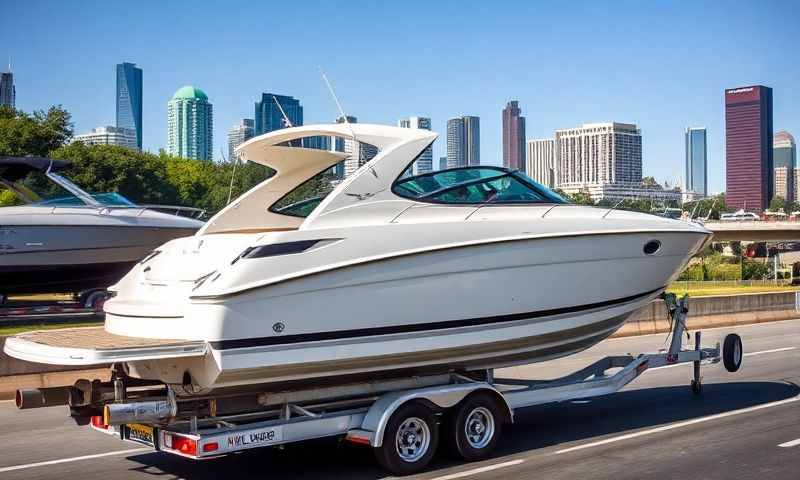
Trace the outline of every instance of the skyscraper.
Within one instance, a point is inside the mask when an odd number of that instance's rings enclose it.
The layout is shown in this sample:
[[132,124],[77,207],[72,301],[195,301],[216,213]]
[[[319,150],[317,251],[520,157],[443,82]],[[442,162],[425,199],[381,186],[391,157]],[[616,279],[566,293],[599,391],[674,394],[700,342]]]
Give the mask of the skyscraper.
[[447,157],[445,156],[441,156],[439,159],[439,170],[444,170],[448,168],[447,165]]
[[527,148],[526,173],[533,179],[542,184],[551,188],[555,187],[557,174],[555,160],[555,143],[554,139],[534,139],[527,141]]
[[235,124],[228,132],[228,159],[233,160],[235,155],[234,150],[237,147],[254,136],[254,119],[242,119],[239,123]]
[[760,212],[767,208],[773,196],[773,131],[772,88],[756,85],[725,90],[726,148],[726,203],[728,207]]
[[526,167],[525,154],[525,117],[521,116],[521,110],[518,105],[518,101],[514,100],[508,102],[502,113],[503,137],[503,166],[513,170],[520,170],[525,171]]
[[702,197],[707,197],[707,132],[705,127],[688,127],[685,133],[685,191],[695,193]]
[[480,132],[479,117],[471,116],[460,116],[448,120],[447,125],[447,166],[450,168],[480,164]]
[[116,127],[130,129],[136,131],[136,142],[139,149],[142,149],[142,100],[143,96],[142,69],[138,68],[132,63],[124,62],[116,65]]
[[276,130],[288,127],[281,109],[283,109],[292,126],[299,126],[303,125],[303,108],[298,100],[291,96],[280,95],[271,93],[263,93],[260,101],[255,102],[255,134],[256,136]]
[[585,124],[579,128],[557,130],[555,136],[557,186],[569,194],[590,190],[593,199],[605,198],[612,189],[638,187],[642,179],[642,141],[641,134],[636,125],[616,122]]
[[92,131],[84,134],[75,135],[70,143],[78,142],[79,141],[87,145],[112,145],[121,146],[135,150],[139,150],[136,143],[136,132],[131,129],[120,128],[111,126],[93,128]]
[[211,160],[213,156],[213,117],[212,106],[206,94],[201,90],[193,86],[184,86],[178,90],[168,104],[168,153],[175,156],[201,160]]
[[785,131],[781,131],[774,134],[773,147],[774,175],[774,195],[794,202],[798,186],[795,181],[796,161],[796,146],[795,141],[792,135]]
[[[411,173],[412,175],[416,175],[432,171],[433,169],[433,158],[432,145],[426,148],[412,166],[413,169]],[[405,128],[409,128],[431,130],[431,119],[427,117],[422,117],[412,116],[398,121],[398,126]]]
[[0,73],[0,106],[5,105],[15,109],[15,95],[16,95],[11,66],[11,62],[9,60],[8,71]]

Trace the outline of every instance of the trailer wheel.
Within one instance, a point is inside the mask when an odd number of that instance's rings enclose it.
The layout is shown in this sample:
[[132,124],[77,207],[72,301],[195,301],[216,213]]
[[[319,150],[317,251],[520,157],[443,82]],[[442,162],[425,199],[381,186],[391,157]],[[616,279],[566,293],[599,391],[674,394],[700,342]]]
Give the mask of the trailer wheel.
[[503,419],[501,407],[493,395],[483,392],[479,392],[469,396],[458,405],[446,419],[444,433],[449,452],[452,456],[468,461],[474,461],[487,458],[493,451],[500,436]]
[[408,475],[422,471],[430,462],[436,450],[438,443],[438,427],[435,416],[431,410],[421,403],[412,401],[401,406],[391,416],[384,431],[382,446],[373,449],[378,462],[383,468],[396,475]]
[[91,309],[97,312],[102,312],[103,305],[108,298],[109,294],[106,290],[89,290],[91,291],[82,292],[78,297],[78,302],[81,303],[84,308]]
[[730,372],[734,372],[738,371],[741,365],[743,354],[743,348],[740,336],[736,334],[729,334],[724,338],[723,349],[723,362],[726,369]]

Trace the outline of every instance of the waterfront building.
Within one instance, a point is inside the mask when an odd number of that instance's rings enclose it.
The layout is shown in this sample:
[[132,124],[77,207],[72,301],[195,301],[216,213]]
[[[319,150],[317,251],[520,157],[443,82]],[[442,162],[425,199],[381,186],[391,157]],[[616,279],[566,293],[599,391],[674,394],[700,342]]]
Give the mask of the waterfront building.
[[81,142],[87,145],[114,145],[129,148],[134,150],[138,150],[136,131],[132,129],[122,128],[110,126],[96,127],[87,133],[76,135],[71,139],[70,143]]
[[[432,145],[429,145],[422,153],[412,165],[411,175],[416,175],[432,171],[433,169],[433,156]],[[398,121],[398,126],[405,128],[409,128],[431,130],[431,119],[427,117],[422,117],[412,116]]]
[[642,183],[642,140],[640,131],[635,124],[612,122],[584,124],[579,128],[556,130],[555,135],[555,169],[557,173],[556,186],[570,195],[588,188],[592,192],[592,198],[598,200],[606,197],[608,192],[629,189],[637,189]]
[[557,174],[555,158],[555,139],[533,139],[527,141],[526,167],[525,170],[530,177],[540,183],[550,188],[555,187],[557,182]]
[[698,193],[701,198],[707,196],[707,132],[705,127],[688,127],[685,133],[685,191]]
[[525,117],[521,116],[521,110],[518,105],[518,101],[514,100],[508,102],[502,113],[503,159],[503,166],[510,169],[526,171],[525,132]]
[[178,90],[168,104],[168,141],[167,150],[170,155],[186,158],[202,160],[211,160],[213,156],[213,110],[206,94],[201,90],[193,86],[184,86]]
[[292,126],[303,126],[303,108],[298,99],[288,96],[270,93],[262,93],[261,100],[255,102],[255,115],[254,119],[255,123],[254,127],[256,136],[290,126],[287,124],[286,119],[281,111],[282,108]]
[[480,121],[479,117],[473,116],[460,116],[448,120],[447,125],[447,167],[452,168],[465,166],[480,165]]
[[439,170],[444,170],[448,168],[447,165],[447,156],[441,156],[439,159]]
[[795,201],[795,195],[798,185],[795,181],[796,159],[796,146],[795,141],[792,135],[785,131],[776,132],[773,139],[774,191],[774,196],[779,196],[789,201]]
[[235,124],[228,132],[228,159],[233,160],[236,154],[234,152],[237,147],[254,136],[254,119],[242,119],[239,123]]
[[136,141],[138,149],[142,149],[142,109],[143,93],[142,70],[133,63],[124,62],[116,65],[116,127],[134,130],[136,133]]
[[16,94],[12,70],[11,67],[11,63],[9,60],[8,71],[0,73],[0,106],[5,105],[15,109],[15,100]]
[[761,212],[767,208],[772,197],[773,189],[773,130],[772,89],[761,85],[755,85],[725,90],[726,152],[726,205],[730,208]]

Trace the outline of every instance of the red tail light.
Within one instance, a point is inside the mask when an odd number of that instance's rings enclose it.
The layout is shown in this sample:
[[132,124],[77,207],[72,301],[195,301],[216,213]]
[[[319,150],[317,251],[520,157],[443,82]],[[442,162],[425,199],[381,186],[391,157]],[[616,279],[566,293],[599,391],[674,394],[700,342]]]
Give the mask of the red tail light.
[[219,446],[217,442],[210,442],[205,444],[204,443],[203,448],[202,447],[203,452],[213,452],[218,450]]
[[196,440],[172,434],[166,434],[164,438],[166,447],[184,454],[193,456],[197,456],[197,444]]

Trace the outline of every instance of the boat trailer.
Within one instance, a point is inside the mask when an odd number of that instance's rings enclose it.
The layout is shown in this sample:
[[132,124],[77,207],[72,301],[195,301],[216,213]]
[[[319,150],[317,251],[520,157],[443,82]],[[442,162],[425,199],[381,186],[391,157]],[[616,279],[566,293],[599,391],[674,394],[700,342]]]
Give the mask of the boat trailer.
[[[618,391],[650,368],[691,362],[694,367],[690,386],[695,395],[702,392],[701,365],[722,362],[729,372],[740,369],[743,355],[742,341],[738,335],[729,333],[721,347],[701,348],[701,332],[695,332],[693,348],[683,349],[689,296],[678,299],[674,294],[663,294],[671,323],[671,342],[668,349],[659,353],[605,357],[578,371],[554,380],[530,380],[495,378],[493,370],[412,377],[314,389],[256,394],[257,409],[247,408],[243,413],[220,408],[226,399],[214,397],[182,399],[168,386],[163,397],[137,397],[118,382],[98,394],[114,401],[104,406],[102,414],[92,414],[90,423],[94,429],[165,452],[193,459],[204,459],[260,447],[275,446],[317,438],[339,436],[350,442],[372,447],[380,464],[393,474],[404,475],[422,471],[434,456],[440,437],[457,457],[469,461],[484,459],[490,455],[500,436],[503,424],[513,422],[515,409],[531,406],[607,395]],[[63,402],[59,394],[42,389],[17,392],[17,404],[21,409]],[[191,413],[183,404],[200,400],[206,406]]]

